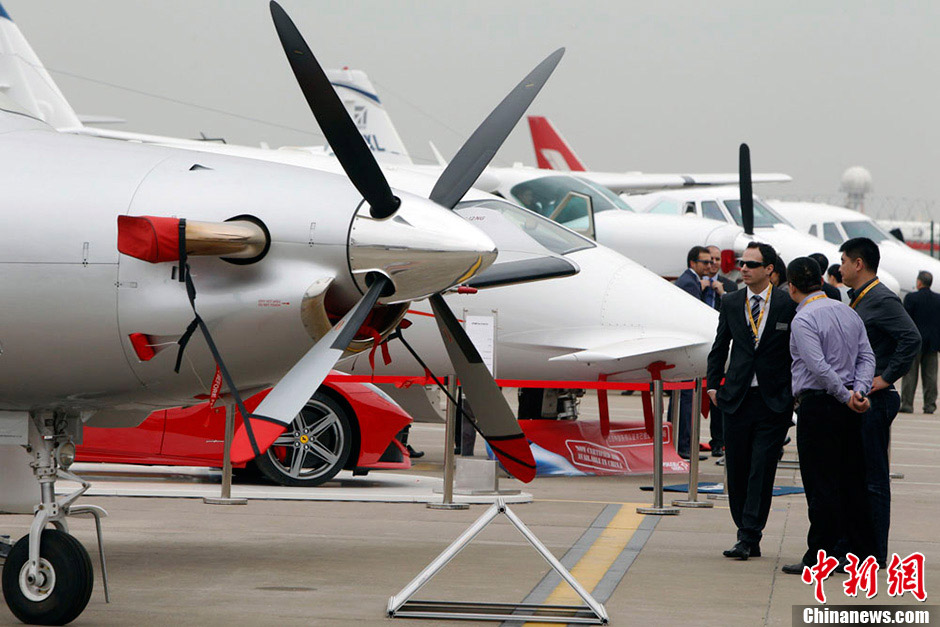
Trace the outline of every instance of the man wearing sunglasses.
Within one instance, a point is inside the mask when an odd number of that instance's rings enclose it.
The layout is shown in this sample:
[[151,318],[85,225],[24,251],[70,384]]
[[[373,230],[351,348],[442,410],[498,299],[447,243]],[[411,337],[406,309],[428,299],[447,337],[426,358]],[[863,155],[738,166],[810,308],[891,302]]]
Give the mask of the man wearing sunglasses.
[[[722,410],[729,505],[737,530],[737,543],[723,554],[727,557],[743,560],[760,555],[760,542],[770,509],[773,484],[780,452],[792,420],[793,401],[790,372],[790,325],[796,306],[787,292],[773,287],[769,280],[778,256],[771,245],[753,242],[746,247],[739,264],[746,288],[726,295],[722,300],[716,337],[708,358],[707,377],[709,399]],[[730,350],[730,362],[726,368]]]
[[[711,282],[711,286],[705,290],[705,302],[716,309],[720,309],[721,301],[723,296],[738,289],[737,283],[719,274],[721,266],[721,251],[718,246],[710,245],[708,249],[711,257],[711,263],[708,277]],[[709,417],[711,457],[720,457],[724,456],[724,441],[722,429],[723,425],[723,416],[719,407],[712,402]]]
[[[711,256],[707,248],[700,246],[693,246],[687,254],[687,269],[677,279],[676,286],[687,292],[692,296],[701,301],[705,300],[706,290],[711,284],[708,274],[711,262]],[[697,442],[693,450],[691,443],[691,416],[693,395],[691,390],[681,390],[680,395],[679,412],[677,434],[677,453],[684,459],[689,460],[692,453],[699,455],[699,447]],[[674,416],[674,409],[670,403],[669,416]]]

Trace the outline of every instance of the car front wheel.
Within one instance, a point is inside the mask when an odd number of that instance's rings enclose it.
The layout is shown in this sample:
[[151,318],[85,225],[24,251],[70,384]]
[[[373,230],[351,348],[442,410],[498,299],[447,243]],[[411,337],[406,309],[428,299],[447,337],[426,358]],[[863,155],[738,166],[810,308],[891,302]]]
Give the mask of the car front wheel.
[[255,464],[263,476],[276,483],[284,486],[307,487],[317,486],[333,478],[346,464],[350,456],[353,437],[351,418],[342,406],[324,393],[317,392],[299,413],[285,431],[266,452],[255,459]]

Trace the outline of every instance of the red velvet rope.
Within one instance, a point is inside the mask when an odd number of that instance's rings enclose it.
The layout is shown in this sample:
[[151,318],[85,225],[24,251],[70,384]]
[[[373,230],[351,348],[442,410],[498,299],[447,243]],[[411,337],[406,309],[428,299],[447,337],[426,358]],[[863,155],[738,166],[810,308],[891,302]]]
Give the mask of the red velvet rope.
[[[587,389],[645,391],[650,389],[648,383],[613,382],[609,381],[548,381],[513,379],[496,379],[496,383],[501,387],[521,388]],[[435,385],[430,376],[349,375],[330,374],[324,381],[339,383],[346,382],[384,384],[393,384],[399,387],[407,387],[413,385]],[[677,390],[694,389],[694,381],[684,381],[682,382],[664,382],[663,386],[665,390]]]

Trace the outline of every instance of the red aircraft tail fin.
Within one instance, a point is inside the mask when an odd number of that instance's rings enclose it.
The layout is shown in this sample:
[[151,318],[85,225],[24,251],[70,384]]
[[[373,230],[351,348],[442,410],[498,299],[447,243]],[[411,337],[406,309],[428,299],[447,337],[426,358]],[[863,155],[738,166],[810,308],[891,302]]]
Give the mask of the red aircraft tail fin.
[[548,119],[542,116],[528,116],[529,125],[537,160],[538,168],[547,169],[577,171],[585,171],[586,168],[567,143],[561,136]]

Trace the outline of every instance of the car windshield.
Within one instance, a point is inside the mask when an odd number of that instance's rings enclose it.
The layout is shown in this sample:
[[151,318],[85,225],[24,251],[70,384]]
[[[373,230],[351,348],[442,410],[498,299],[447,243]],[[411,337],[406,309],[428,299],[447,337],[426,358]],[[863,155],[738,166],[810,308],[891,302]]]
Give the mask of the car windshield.
[[556,254],[564,255],[576,251],[595,247],[594,242],[552,221],[506,201],[493,199],[460,202],[455,209],[470,207],[481,207],[498,211],[508,220],[520,228],[524,233],[532,238],[545,248]]
[[848,221],[840,222],[848,238],[865,237],[870,239],[876,243],[887,240],[892,239],[890,235],[886,233],[875,223],[865,220],[860,220],[856,221]]
[[[754,203],[754,227],[771,227],[777,224],[788,224],[785,220],[768,207],[755,198]],[[741,204],[739,199],[725,200],[723,202],[737,225],[743,226],[741,215]]]
[[522,206],[549,218],[571,191],[591,198],[594,213],[611,210],[635,211],[625,202],[606,188],[572,176],[558,175],[537,178],[518,184],[511,189],[510,193]]

